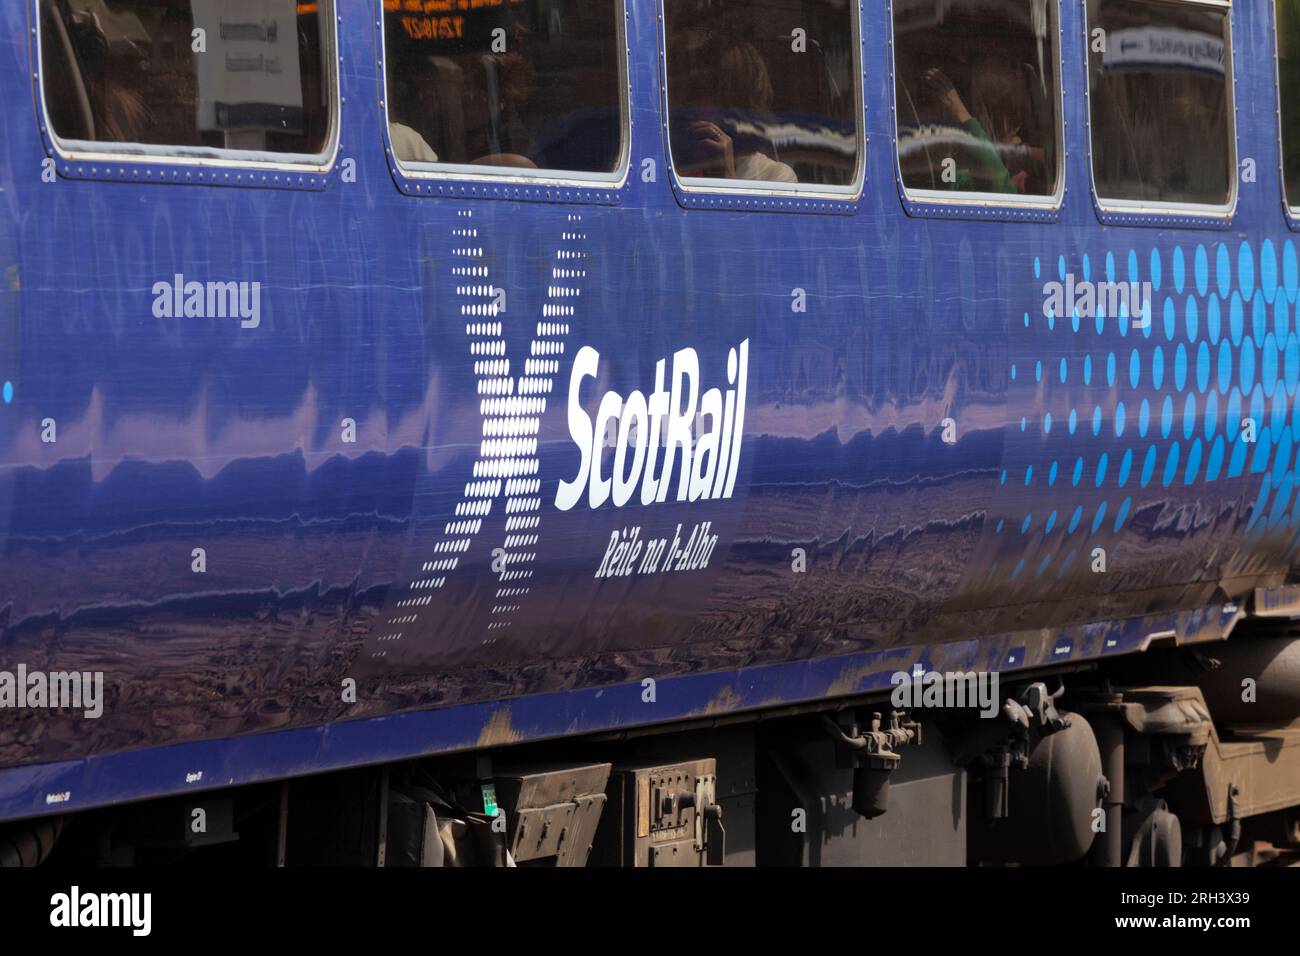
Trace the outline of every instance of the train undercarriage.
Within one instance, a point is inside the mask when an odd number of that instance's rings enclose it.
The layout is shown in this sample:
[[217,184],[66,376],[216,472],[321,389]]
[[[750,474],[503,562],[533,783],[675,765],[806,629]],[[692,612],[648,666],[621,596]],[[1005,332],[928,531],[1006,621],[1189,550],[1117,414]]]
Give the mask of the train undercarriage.
[[1284,866],[1300,861],[1300,624],[1287,618],[1253,617],[1245,620],[1227,641],[1190,647],[1152,647],[1141,654],[1055,672],[1019,674],[1003,682],[993,711],[940,706],[894,707],[897,696],[871,696],[429,758],[13,823],[0,827],[0,866],[52,865],[657,866]]

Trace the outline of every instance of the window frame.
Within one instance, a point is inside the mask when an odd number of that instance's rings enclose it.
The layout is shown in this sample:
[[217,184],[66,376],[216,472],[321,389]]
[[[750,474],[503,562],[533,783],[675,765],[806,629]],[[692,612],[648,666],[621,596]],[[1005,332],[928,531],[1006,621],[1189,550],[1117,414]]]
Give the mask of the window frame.
[[1286,176],[1286,155],[1282,124],[1282,104],[1283,90],[1280,77],[1280,36],[1277,26],[1277,0],[1270,0],[1270,26],[1274,36],[1273,51],[1273,77],[1275,97],[1275,109],[1277,125],[1278,165],[1279,185],[1283,210],[1289,228],[1295,231],[1300,231],[1300,199],[1294,204],[1288,195]]
[[1068,164],[1065,128],[1066,99],[1064,19],[1061,0],[1053,0],[1057,21],[1054,62],[1057,66],[1059,100],[1055,124],[1057,173],[1054,193],[1042,196],[1019,196],[1012,198],[1000,193],[910,189],[904,182],[899,154],[899,135],[895,47],[895,0],[888,0],[887,10],[890,59],[889,90],[892,163],[900,197],[908,214],[917,217],[934,217],[1057,221],[1064,204]]
[[866,127],[865,86],[866,67],[862,36],[862,0],[854,0],[848,5],[851,10],[854,89],[855,138],[857,158],[853,180],[845,186],[757,181],[758,185],[736,185],[751,181],[703,177],[684,177],[679,175],[673,159],[670,135],[670,105],[668,84],[666,0],[656,0],[660,25],[658,36],[660,79],[660,120],[665,157],[674,193],[681,205],[688,208],[747,208],[774,211],[828,212],[852,212],[863,197],[866,189],[868,136]]
[[31,51],[41,133],[58,172],[68,178],[214,184],[221,185],[324,188],[327,176],[337,161],[340,148],[342,113],[339,30],[341,21],[336,0],[321,0],[322,42],[322,57],[329,97],[327,104],[331,117],[323,151],[313,154],[304,154],[160,144],[122,143],[65,139],[55,134],[46,102],[42,50],[42,0],[35,0],[27,7],[32,20]]
[[632,131],[628,34],[628,0],[618,0],[614,19],[619,98],[620,150],[616,169],[609,173],[588,173],[566,170],[522,170],[516,167],[482,166],[467,164],[414,162],[399,160],[393,151],[390,126],[387,60],[383,0],[375,0],[379,51],[379,75],[381,92],[380,123],[385,156],[394,179],[403,192],[413,195],[493,196],[515,199],[612,202],[628,184],[631,165]]
[[1229,167],[1232,171],[1230,195],[1226,204],[1214,206],[1204,204],[1163,201],[1114,199],[1101,197],[1094,162],[1091,94],[1090,49],[1090,26],[1088,16],[1088,0],[1082,0],[1082,34],[1085,123],[1090,189],[1096,214],[1102,223],[1116,225],[1157,223],[1161,224],[1231,228],[1235,220],[1240,196],[1240,159],[1238,137],[1235,41],[1231,0],[1143,0],[1151,3],[1173,7],[1198,7],[1222,10],[1225,14],[1227,71]]

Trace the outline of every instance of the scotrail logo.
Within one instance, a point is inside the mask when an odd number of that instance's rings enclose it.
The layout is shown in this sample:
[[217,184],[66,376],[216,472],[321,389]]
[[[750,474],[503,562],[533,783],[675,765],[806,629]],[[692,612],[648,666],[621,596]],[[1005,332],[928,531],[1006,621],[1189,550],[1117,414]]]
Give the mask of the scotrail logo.
[[[693,347],[674,352],[670,372],[665,358],[655,365],[655,386],[649,396],[636,389],[625,397],[611,389],[602,396],[594,423],[583,407],[581,392],[584,380],[598,376],[601,358],[596,348],[583,347],[575,357],[570,380],[568,419],[570,434],[581,455],[576,477],[560,481],[555,503],[562,512],[574,508],[586,493],[589,508],[597,508],[610,500],[616,508],[627,504],[638,490],[642,505],[669,500],[688,501],[731,498],[738,476],[746,405],[748,338],[729,350],[726,366],[726,390],[714,386],[701,394],[701,359]],[[612,468],[604,475],[601,464],[603,437],[614,422],[618,422]]]

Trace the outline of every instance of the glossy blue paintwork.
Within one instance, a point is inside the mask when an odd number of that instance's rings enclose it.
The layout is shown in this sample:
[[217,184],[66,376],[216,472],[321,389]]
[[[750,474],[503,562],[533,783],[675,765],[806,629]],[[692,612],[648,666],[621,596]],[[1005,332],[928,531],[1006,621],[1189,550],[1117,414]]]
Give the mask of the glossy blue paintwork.
[[[1100,223],[1088,183],[1080,4],[1061,4],[1068,188],[1058,215],[946,211],[910,216],[899,195],[892,152],[887,4],[862,7],[867,168],[862,199],[816,209],[785,203],[688,202],[666,179],[655,4],[630,2],[631,175],[617,190],[452,184],[417,192],[388,166],[379,99],[377,3],[342,0],[339,24],[343,105],[339,157],[323,183],[200,183],[168,167],[60,163],[57,183],[41,182],[48,145],[35,109],[29,3],[0,10],[0,206],[0,382],[12,384],[0,398],[0,669],[104,670],[108,702],[99,720],[53,711],[0,712],[0,819],[440,752],[865,692],[915,664],[1021,669],[1139,650],[1154,632],[1189,641],[1221,637],[1252,588],[1283,584],[1295,564],[1294,450],[1299,435],[1296,255],[1280,191],[1269,5],[1233,7],[1239,151],[1258,165],[1230,223],[1192,228],[1160,218],[1122,227]],[[650,390],[657,362],[689,347],[700,355],[702,388],[725,385],[728,350],[748,341],[747,399],[737,484],[730,499],[556,509],[557,487],[579,470],[566,414],[573,357],[586,345],[600,352],[599,374],[580,393],[591,417],[604,391]],[[507,290],[502,336],[515,375],[535,340],[563,344],[551,390],[538,393],[536,542],[510,548],[528,575],[505,582],[490,567],[507,536],[503,493],[453,569],[431,570],[471,482],[485,435],[472,325],[479,284]],[[1043,283],[1059,275],[1113,272],[1158,286],[1152,328],[1043,315]],[[705,570],[614,579],[593,578],[614,531],[668,536],[708,520],[720,540]],[[262,322],[153,318],[151,287],[174,276],[262,283]],[[560,296],[554,269],[581,266],[580,295]],[[554,304],[573,306],[563,332],[538,332]],[[1243,442],[1238,420],[1252,412],[1261,427],[1255,444]],[[43,419],[56,420],[58,442],[41,442]],[[192,549],[206,550],[207,573],[192,572]],[[1092,573],[1093,549],[1106,549],[1107,572]],[[638,175],[643,158],[656,159],[657,182]],[[793,289],[806,291],[807,312],[791,311]],[[356,443],[342,441],[342,420],[356,421]]]

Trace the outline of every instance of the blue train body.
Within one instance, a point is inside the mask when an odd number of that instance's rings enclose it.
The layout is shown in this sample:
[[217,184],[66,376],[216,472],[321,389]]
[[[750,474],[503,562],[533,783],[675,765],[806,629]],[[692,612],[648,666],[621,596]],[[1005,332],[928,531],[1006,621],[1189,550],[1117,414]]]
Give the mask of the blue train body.
[[[922,208],[901,199],[891,109],[889,4],[861,6],[866,171],[859,199],[689,195],[673,182],[665,146],[657,4],[627,5],[631,137],[626,180],[611,187],[409,180],[388,160],[376,3],[342,0],[337,21],[341,106],[338,152],[323,173],[62,159],[52,146],[39,104],[32,3],[8,3],[0,13],[0,206],[0,668],[105,672],[104,714],[10,708],[0,722],[0,820],[415,756],[861,694],[914,667],[1024,670],[1136,651],[1158,633],[1186,642],[1223,636],[1250,591],[1285,584],[1296,562],[1295,449],[1300,436],[1297,254],[1280,182],[1273,25],[1267,3],[1233,5],[1237,151],[1258,169],[1223,222],[1100,213],[1091,194],[1080,4],[1060,5],[1067,187],[1059,209]],[[601,410],[712,393],[731,430],[679,440],[604,440]],[[1070,276],[1152,283],[1152,324],[1044,315],[1045,287]],[[189,283],[243,282],[245,312],[213,318],[184,315]],[[492,394],[485,364],[505,360],[519,380],[513,394]]]

